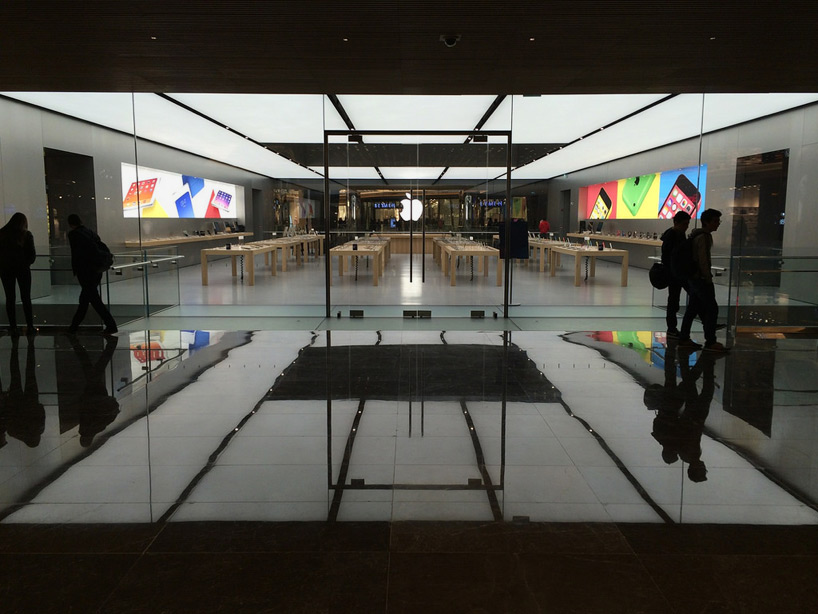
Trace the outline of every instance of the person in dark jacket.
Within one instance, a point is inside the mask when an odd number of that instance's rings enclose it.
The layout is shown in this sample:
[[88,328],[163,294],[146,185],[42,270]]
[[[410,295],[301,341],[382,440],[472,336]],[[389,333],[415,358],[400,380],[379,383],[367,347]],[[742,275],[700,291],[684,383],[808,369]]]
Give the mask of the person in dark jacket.
[[68,236],[71,249],[71,257],[72,271],[77,278],[81,288],[78,307],[74,315],[69,329],[69,333],[75,333],[87,314],[88,306],[92,306],[99,315],[105,326],[103,334],[110,335],[117,333],[118,329],[115,321],[100,296],[99,287],[103,275],[99,270],[97,245],[99,238],[97,234],[83,225],[81,220],[77,214],[70,214],[67,219],[70,229]]
[[679,336],[677,315],[680,305],[681,291],[683,287],[689,293],[686,280],[677,279],[672,273],[671,256],[675,248],[685,240],[691,217],[688,213],[681,211],[675,214],[673,218],[673,226],[665,231],[662,235],[661,260],[665,267],[665,270],[669,272],[668,296],[666,312],[667,336],[674,339]]
[[690,292],[688,305],[683,318],[679,338],[679,347],[683,347],[698,349],[699,345],[690,339],[690,332],[693,320],[698,314],[702,322],[705,339],[704,351],[725,352],[730,350],[716,340],[718,310],[711,266],[711,253],[713,242],[712,233],[717,231],[721,223],[721,212],[714,209],[706,209],[701,216],[702,227],[691,232],[693,259],[697,269],[689,281]]
[[16,314],[16,288],[19,284],[20,295],[27,326],[27,334],[32,335],[37,333],[33,323],[33,314],[31,298],[31,272],[30,267],[34,262],[36,258],[33,236],[28,229],[27,218],[22,212],[14,213],[8,223],[0,229],[0,276],[5,294],[9,331],[13,335],[17,335]]

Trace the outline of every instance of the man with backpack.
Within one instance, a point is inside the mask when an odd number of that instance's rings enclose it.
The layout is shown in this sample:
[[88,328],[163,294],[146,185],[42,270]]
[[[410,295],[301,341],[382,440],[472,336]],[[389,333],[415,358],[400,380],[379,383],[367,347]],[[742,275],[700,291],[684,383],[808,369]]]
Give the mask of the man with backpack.
[[[689,288],[689,302],[682,321],[682,325],[679,335],[679,347],[684,348],[699,349],[699,345],[690,339],[690,331],[694,317],[698,315],[702,322],[705,339],[704,351],[727,352],[727,348],[716,340],[718,310],[711,268],[711,253],[713,242],[712,233],[718,229],[721,223],[721,212],[714,209],[706,209],[700,217],[702,227],[693,231],[689,239],[693,268],[688,280]],[[674,258],[685,250],[680,249],[674,254]],[[679,269],[675,263],[674,268]]]
[[668,296],[666,312],[667,338],[676,338],[680,335],[677,326],[677,314],[679,310],[681,291],[683,287],[688,294],[687,279],[679,278],[673,274],[671,257],[674,251],[686,238],[686,234],[690,221],[690,215],[683,211],[678,211],[673,218],[673,226],[665,231],[661,237],[662,244],[661,253],[661,260],[668,274]]
[[113,335],[118,331],[116,322],[105,305],[100,295],[99,290],[103,272],[109,267],[112,262],[110,252],[96,233],[83,225],[79,215],[71,213],[67,219],[70,230],[68,236],[71,249],[72,271],[77,278],[81,288],[78,307],[74,315],[69,329],[69,333],[75,333],[86,315],[89,304],[93,307],[103,321],[105,328],[102,334]]

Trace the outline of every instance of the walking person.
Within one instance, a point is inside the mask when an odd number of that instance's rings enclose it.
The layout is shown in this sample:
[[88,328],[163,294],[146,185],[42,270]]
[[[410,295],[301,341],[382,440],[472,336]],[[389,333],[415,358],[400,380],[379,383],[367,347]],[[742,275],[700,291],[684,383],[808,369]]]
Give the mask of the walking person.
[[117,333],[118,329],[115,321],[100,296],[99,287],[105,267],[100,265],[100,246],[101,242],[97,234],[83,225],[80,217],[76,214],[70,214],[67,219],[70,230],[68,236],[71,249],[72,270],[81,287],[78,307],[74,315],[69,329],[69,333],[75,333],[85,317],[90,304],[98,314],[106,327],[102,334],[109,335]]
[[31,288],[32,282],[30,266],[35,262],[36,254],[32,233],[28,229],[27,218],[22,212],[14,213],[8,223],[0,229],[0,276],[4,290],[9,333],[13,335],[18,334],[16,316],[16,286],[20,287],[20,296],[27,327],[26,335],[33,335],[37,333],[33,323],[33,314],[31,298]]
[[718,309],[711,267],[711,253],[713,242],[712,233],[718,230],[721,223],[721,212],[714,209],[706,209],[700,217],[702,226],[691,233],[693,263],[695,263],[695,271],[688,282],[690,289],[688,306],[683,317],[682,325],[679,335],[679,347],[699,348],[697,344],[690,339],[690,331],[694,317],[698,315],[702,322],[705,339],[704,351],[725,352],[730,350],[716,340]]
[[672,272],[671,256],[673,252],[686,238],[686,233],[690,223],[690,214],[680,211],[673,216],[673,226],[665,231],[662,235],[661,260],[668,274],[668,295],[666,312],[667,338],[678,338],[679,334],[677,315],[680,305],[681,289],[685,289],[686,293],[690,293],[687,280],[677,278]]

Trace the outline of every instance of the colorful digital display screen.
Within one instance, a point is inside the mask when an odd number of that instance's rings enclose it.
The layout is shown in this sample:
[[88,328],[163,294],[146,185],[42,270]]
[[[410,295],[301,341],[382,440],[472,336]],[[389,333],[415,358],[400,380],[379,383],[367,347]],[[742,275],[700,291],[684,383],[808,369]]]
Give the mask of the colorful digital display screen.
[[124,218],[238,218],[238,209],[244,207],[244,186],[224,183],[190,175],[186,175],[123,163],[121,167],[122,178],[123,214]]
[[678,211],[685,211],[693,218],[699,218],[705,207],[707,165],[703,165],[625,178],[580,188],[580,203],[586,219],[593,220],[620,219],[657,219],[670,220]]

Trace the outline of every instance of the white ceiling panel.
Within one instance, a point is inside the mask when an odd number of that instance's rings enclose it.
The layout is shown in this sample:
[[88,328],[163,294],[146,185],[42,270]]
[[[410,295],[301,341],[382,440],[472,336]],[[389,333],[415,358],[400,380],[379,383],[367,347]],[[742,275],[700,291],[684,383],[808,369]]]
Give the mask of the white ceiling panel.
[[132,95],[128,93],[91,93],[69,92],[2,92],[2,95],[96,124],[133,135],[133,124]]
[[[173,98],[233,130],[228,130],[155,94],[50,92],[4,92],[5,96],[129,134],[133,133],[134,101],[137,133],[140,137],[272,177],[300,179],[318,177],[314,172],[240,137],[234,130],[261,142],[322,142],[325,117],[327,129],[345,129],[343,122],[325,95],[244,95],[174,94]],[[702,125],[709,132],[802,105],[818,102],[818,94],[684,94],[670,99],[513,172],[514,179],[546,179],[696,136]],[[661,95],[588,95],[513,97],[514,143],[539,143],[570,142],[665,97]],[[472,130],[493,101],[494,96],[348,96],[338,96],[359,130]],[[366,143],[462,143],[465,137],[365,136]],[[443,169],[407,167],[381,169],[390,180],[435,179]],[[479,180],[503,175],[504,168],[450,168],[445,178]],[[507,129],[511,122],[512,97],[507,97],[484,127],[487,131]],[[380,179],[374,168],[334,169],[332,178]]]
[[442,179],[490,180],[506,172],[506,167],[450,167]]
[[567,143],[592,132],[666,97],[666,94],[647,94],[643,95],[579,95],[515,96],[506,98],[487,122],[484,129],[508,129],[510,116],[514,143]]
[[790,93],[786,94],[708,94],[704,96],[704,131],[709,132],[803,105],[818,102],[818,94]]
[[192,113],[165,99],[153,94],[136,94],[134,105],[138,136],[199,155],[272,177],[314,178],[315,174],[308,169],[282,157],[234,133]]
[[[354,167],[338,166],[329,168],[329,177],[333,180],[355,179],[380,180],[381,178],[374,167]],[[323,176],[324,167],[309,167]]]
[[322,95],[210,94],[168,94],[174,99],[243,134],[263,143],[323,143],[323,129],[339,130],[347,128],[335,107]]
[[338,95],[339,100],[357,130],[473,130],[494,100],[495,96],[420,96]]
[[436,167],[379,167],[382,173],[387,180],[403,180],[410,181],[415,179],[420,180],[436,179],[443,172],[444,167],[434,168]]
[[700,127],[701,95],[680,95],[609,128],[596,133],[556,152],[513,171],[512,179],[546,179],[650,149],[698,135]]

